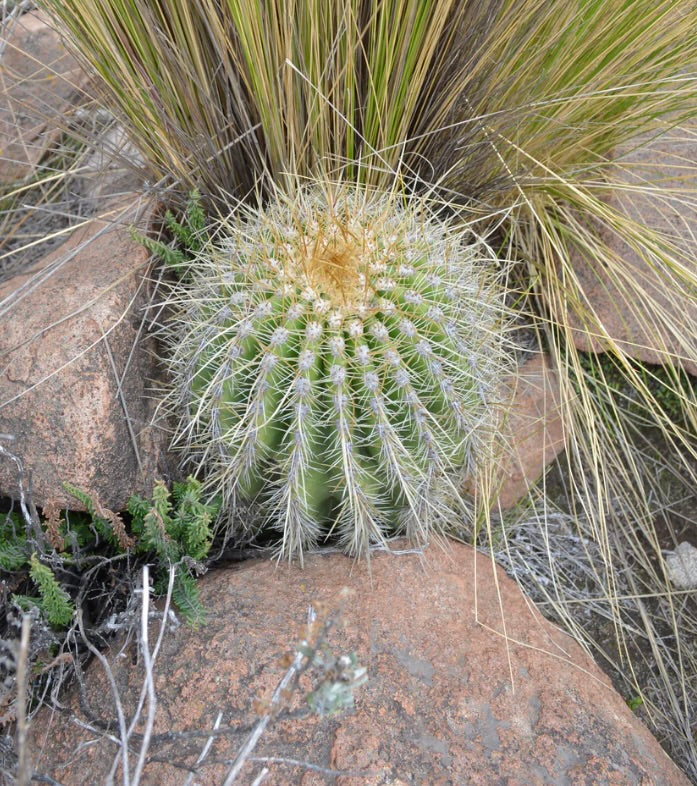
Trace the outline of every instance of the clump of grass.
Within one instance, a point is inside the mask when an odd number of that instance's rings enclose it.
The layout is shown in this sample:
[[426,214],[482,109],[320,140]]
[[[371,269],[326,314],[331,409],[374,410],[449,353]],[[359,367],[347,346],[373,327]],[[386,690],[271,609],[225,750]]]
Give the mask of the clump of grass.
[[68,30],[81,60],[99,74],[104,96],[144,155],[155,181],[166,177],[215,197],[228,194],[243,198],[259,186],[259,178],[292,186],[296,178],[341,170],[349,180],[389,186],[397,171],[451,187],[466,200],[520,206],[521,215],[547,214],[563,198],[578,206],[588,188],[608,167],[607,155],[616,146],[648,130],[657,133],[694,115],[694,77],[688,72],[695,54],[694,9],[688,0],[538,2],[534,0],[466,0],[358,0],[324,3],[278,0],[125,1],[101,3],[43,0],[42,4]]
[[[473,33],[486,26],[487,11],[451,1],[389,0],[382,2],[253,2],[246,0],[153,3],[140,0],[105,4],[58,2],[41,3],[70,31],[78,56],[100,75],[104,95],[147,160],[155,179],[170,178],[213,197],[230,194],[241,198],[258,187],[260,177],[278,183],[342,167],[347,178],[376,184],[390,182],[395,168],[412,166],[435,147],[430,132],[445,120],[451,98],[450,77],[457,30],[466,24]],[[404,140],[416,136],[422,137],[405,152]]]
[[80,192],[80,178],[90,151],[86,143],[77,137],[81,133],[74,126],[72,132],[66,131],[45,156],[32,174],[19,183],[0,183],[0,282],[30,267],[63,241],[69,232],[90,210]]
[[[697,401],[697,380],[680,368],[665,367],[644,363],[628,358],[626,362],[636,376],[636,384],[630,384],[622,368],[618,368],[616,360],[609,354],[580,353],[579,358],[584,377],[583,382],[576,382],[591,391],[595,390],[597,399],[608,404],[608,417],[612,415],[611,403],[616,411],[622,412],[621,418],[627,419],[633,416],[638,427],[651,425],[653,412],[661,411],[661,418],[671,421],[678,427],[693,431],[692,435],[685,433],[686,440],[695,435],[691,415]],[[648,412],[646,404],[650,396],[652,403]],[[637,393],[637,387],[644,391],[643,395]]]

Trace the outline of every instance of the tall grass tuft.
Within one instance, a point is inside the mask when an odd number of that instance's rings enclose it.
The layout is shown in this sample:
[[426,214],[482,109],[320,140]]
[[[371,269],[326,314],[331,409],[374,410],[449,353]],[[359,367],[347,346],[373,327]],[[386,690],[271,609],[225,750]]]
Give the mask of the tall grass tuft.
[[[697,4],[692,0],[339,0],[321,3],[313,0],[41,0],[67,32],[79,56],[98,76],[103,97],[142,153],[154,181],[173,182],[182,196],[195,186],[225,215],[225,204],[259,199],[262,205],[280,188],[291,200],[305,181],[343,181],[388,192],[395,187],[445,195],[469,224],[479,222],[482,234],[498,232],[499,259],[510,260],[529,294],[523,304],[560,373],[569,444],[566,456],[572,508],[603,558],[596,573],[619,646],[619,660],[631,674],[627,637],[632,628],[618,599],[617,558],[642,565],[645,584],[636,593],[661,596],[672,610],[671,651],[658,646],[655,632],[644,617],[644,634],[657,652],[666,686],[673,669],[685,686],[695,660],[682,636],[655,529],[650,458],[643,440],[649,427],[659,433],[671,458],[695,486],[696,400],[680,369],[697,368],[695,238],[689,232],[659,232],[624,205],[640,197],[659,211],[695,210],[695,163],[685,159],[677,185],[646,177],[632,161],[633,148],[669,136],[695,141],[697,90]],[[628,314],[638,327],[635,336],[619,336],[588,296],[580,272],[583,268],[604,283],[621,318]],[[574,343],[579,334],[607,356],[631,391],[631,408],[619,401],[604,376],[589,370]],[[697,775],[692,702],[685,689],[669,708],[689,765]],[[630,357],[636,345],[648,344],[668,373],[649,386]],[[669,418],[659,402],[667,394],[677,401],[683,417]],[[627,248],[636,256],[633,262],[617,248]],[[565,598],[555,595],[563,615]]]
[[[105,100],[112,106],[147,159],[154,178],[172,177],[189,188],[197,185],[205,194],[245,196],[265,177],[277,183],[343,167],[348,178],[377,184],[391,181],[395,168],[415,166],[420,155],[428,159],[436,147],[430,132],[446,118],[451,98],[450,73],[457,31],[466,23],[473,31],[486,26],[486,14],[453,1],[389,0],[385,2],[257,2],[253,0],[203,0],[195,3],[169,0],[159,3],[130,0],[102,3],[50,1],[43,4],[69,32],[83,61],[99,74]],[[405,149],[405,139],[421,137]]]

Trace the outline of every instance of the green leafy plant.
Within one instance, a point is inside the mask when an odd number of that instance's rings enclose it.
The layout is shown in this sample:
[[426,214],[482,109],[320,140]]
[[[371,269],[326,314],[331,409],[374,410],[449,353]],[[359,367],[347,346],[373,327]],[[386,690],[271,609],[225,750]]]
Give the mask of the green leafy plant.
[[4,514],[0,514],[0,569],[8,572],[18,570],[25,565],[27,559],[26,552],[26,534],[17,515],[11,512]]
[[40,596],[39,607],[50,624],[60,627],[67,626],[70,622],[74,611],[74,607],[69,595],[60,585],[51,569],[39,561],[36,554],[32,554],[30,561],[30,576],[37,586]]
[[182,216],[178,219],[170,209],[166,210],[164,217],[164,229],[171,235],[170,242],[154,238],[132,229],[132,234],[135,239],[144,246],[154,255],[167,265],[176,269],[183,268],[190,262],[191,256],[199,251],[204,243],[206,235],[206,218],[201,202],[201,196],[199,190],[195,189],[190,193]]
[[633,696],[628,699],[627,702],[628,707],[633,711],[635,711],[640,708],[643,704],[643,699],[639,696]]
[[34,607],[38,608],[50,625],[56,628],[62,628],[68,626],[72,619],[75,608],[70,595],[60,583],[51,567],[41,562],[34,551],[27,561],[24,547],[24,539],[20,539],[12,548],[18,555],[12,564],[11,570],[18,571],[28,568],[28,574],[39,593],[38,597],[27,595],[12,595],[12,601],[25,611]]
[[[195,570],[203,571],[202,561],[208,556],[212,538],[211,525],[217,514],[217,503],[202,502],[202,488],[199,482],[190,477],[185,483],[175,483],[171,497],[164,483],[158,482],[153,491],[152,502],[134,495],[129,502],[128,510],[132,517],[132,529],[136,537],[136,553],[152,552],[157,555],[161,568],[178,565],[173,592],[173,599],[186,620],[194,624],[202,622],[205,618],[205,612],[200,603],[195,578]],[[163,571],[160,580],[160,591],[164,590],[167,572]]]
[[[154,487],[152,501],[134,495],[129,502],[130,526],[126,525],[122,516],[105,509],[89,495],[66,483],[66,490],[85,506],[87,514],[72,513],[60,519],[46,517],[43,523],[47,541],[38,542],[14,513],[5,514],[0,521],[0,565],[5,570],[18,573],[26,572],[39,592],[39,596],[15,595],[14,600],[24,607],[38,606],[52,626],[63,627],[69,624],[74,608],[70,594],[50,565],[66,570],[81,572],[97,558],[107,561],[114,555],[131,554],[142,560],[155,558],[156,568],[156,591],[164,592],[170,567],[177,566],[173,597],[184,618],[193,625],[204,621],[205,614],[199,600],[195,574],[201,571],[211,545],[211,524],[217,514],[217,504],[202,500],[202,485],[192,477],[183,482],[174,484],[172,495],[161,481]],[[50,548],[58,544],[58,551]]]

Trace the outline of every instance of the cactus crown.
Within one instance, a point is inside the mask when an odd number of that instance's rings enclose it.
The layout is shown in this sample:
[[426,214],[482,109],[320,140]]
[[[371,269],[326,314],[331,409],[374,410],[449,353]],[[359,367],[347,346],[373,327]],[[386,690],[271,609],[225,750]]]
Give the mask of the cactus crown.
[[501,330],[502,304],[491,282],[492,254],[485,242],[451,219],[436,215],[428,200],[345,185],[311,185],[256,209],[242,206],[221,223],[193,259],[188,283],[172,291],[176,314],[167,327],[174,387],[171,396],[180,420],[175,442],[200,464],[210,490],[221,494],[229,511],[237,500],[250,501],[282,533],[281,554],[296,557],[330,531],[336,533],[348,553],[360,554],[396,530],[420,540],[461,521],[463,501],[458,490],[458,473],[475,473],[486,452],[493,389],[506,362]]

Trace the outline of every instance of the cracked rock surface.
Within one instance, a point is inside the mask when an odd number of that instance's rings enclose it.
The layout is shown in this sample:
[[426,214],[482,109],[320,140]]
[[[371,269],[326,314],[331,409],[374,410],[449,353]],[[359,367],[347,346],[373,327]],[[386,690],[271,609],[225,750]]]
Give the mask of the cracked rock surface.
[[153,342],[143,327],[148,252],[129,237],[127,219],[111,225],[109,215],[74,232],[70,238],[31,272],[11,278],[0,286],[0,433],[11,436],[5,447],[21,460],[24,476],[20,479],[13,461],[0,461],[0,496],[17,497],[19,480],[30,487],[34,504],[80,507],[62,488],[65,481],[96,497],[104,507],[123,511],[131,493],[149,493],[156,477],[168,477],[167,436],[153,425],[156,402],[151,389],[158,375]]
[[[542,616],[490,559],[463,545],[451,544],[446,550],[433,545],[423,553],[374,553],[369,566],[337,554],[309,556],[304,569],[260,560],[212,571],[201,580],[202,600],[209,613],[208,624],[196,631],[183,626],[166,634],[154,672],[157,705],[153,738],[142,784],[181,784],[202,750],[219,712],[221,726],[242,730],[217,737],[192,782],[207,786],[222,783],[233,756],[288,667],[281,658],[293,645],[311,604],[330,613],[344,596],[342,620],[328,635],[333,653],[353,653],[368,672],[368,682],[355,691],[355,708],[330,717],[277,718],[252,755],[308,762],[322,771],[280,761],[246,762],[240,782],[251,783],[265,765],[269,768],[268,784],[322,784],[479,784],[566,784],[679,786],[689,783],[583,650]],[[48,774],[64,784],[102,783],[117,752],[113,743],[70,722],[72,712],[86,720],[74,695],[65,713],[41,710],[31,729],[33,771]],[[108,658],[129,720],[143,682],[143,667],[134,642],[115,641]],[[116,716],[104,672],[95,664],[87,674],[87,697],[96,721]],[[204,734],[179,738],[169,733],[197,730]],[[297,692],[290,701],[290,710],[304,706]],[[156,639],[157,621],[150,628],[150,643]],[[131,767],[139,749],[134,739]],[[344,772],[333,779],[328,770]]]

